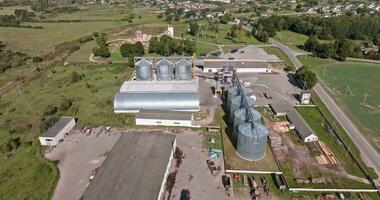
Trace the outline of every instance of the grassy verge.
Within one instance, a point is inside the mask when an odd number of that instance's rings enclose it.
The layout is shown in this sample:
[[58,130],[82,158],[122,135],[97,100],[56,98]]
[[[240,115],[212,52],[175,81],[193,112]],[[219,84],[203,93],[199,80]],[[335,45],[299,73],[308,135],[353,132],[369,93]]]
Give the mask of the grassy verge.
[[350,146],[350,148],[355,158],[359,160],[362,166],[363,166],[373,179],[379,178],[375,171],[371,168],[367,167],[365,163],[363,162],[361,158],[359,149],[356,147],[350,138],[341,126],[336,120],[322,101],[319,97],[320,96],[316,95],[312,90],[312,97],[313,103],[315,103],[326,118],[330,124],[332,124],[336,130],[337,130],[340,136],[345,143],[346,145]]

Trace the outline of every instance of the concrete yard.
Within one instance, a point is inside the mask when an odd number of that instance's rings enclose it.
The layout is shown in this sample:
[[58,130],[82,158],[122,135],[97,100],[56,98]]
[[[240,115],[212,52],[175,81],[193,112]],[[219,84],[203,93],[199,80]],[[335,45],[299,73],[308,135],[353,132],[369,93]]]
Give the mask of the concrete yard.
[[54,200],[74,200],[79,199],[89,184],[89,177],[92,171],[100,166],[106,157],[107,154],[112,148],[120,136],[120,132],[112,130],[108,132],[97,135],[102,130],[99,128],[93,129],[90,135],[84,134],[79,128],[72,130],[62,143],[61,143],[49,153],[45,154],[45,157],[50,160],[58,160],[59,162],[58,166],[60,173],[60,178],[52,198]]
[[[299,102],[298,98],[301,90],[296,83],[294,75],[289,73],[281,72],[277,72],[270,74],[264,74],[254,73],[256,74],[249,73],[245,73],[239,74],[240,80],[245,80],[250,82],[253,93],[257,97],[256,104],[259,106],[285,101],[292,105],[298,104]],[[270,94],[274,98],[270,99],[264,97],[264,93]]]
[[[182,193],[187,190],[190,192],[191,199],[201,200],[205,199],[210,200],[234,199],[232,194],[228,195],[222,184],[222,179],[223,169],[222,158],[214,160],[215,166],[221,166],[221,171],[216,173],[218,175],[212,175],[206,163],[206,159],[210,159],[207,155],[207,150],[203,148],[203,141],[201,133],[191,132],[187,132],[177,135],[177,147],[183,152],[184,156],[182,164],[178,167],[178,171],[176,177],[175,184],[173,188],[169,199],[175,200],[180,199]],[[175,171],[175,160],[173,159],[169,173]]]

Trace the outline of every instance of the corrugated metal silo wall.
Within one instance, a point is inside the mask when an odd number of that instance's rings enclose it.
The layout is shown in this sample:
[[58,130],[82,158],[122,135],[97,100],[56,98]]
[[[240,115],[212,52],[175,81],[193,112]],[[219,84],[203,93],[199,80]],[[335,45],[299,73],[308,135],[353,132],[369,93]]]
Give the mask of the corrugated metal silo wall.
[[151,80],[152,78],[152,66],[150,64],[146,63],[145,64],[137,65],[135,66],[136,72],[136,79],[139,80]]
[[168,81],[173,79],[173,66],[169,61],[165,62],[164,61],[157,64],[157,69],[156,73],[157,77],[157,80],[162,81]]
[[229,118],[230,122],[233,122],[234,118],[234,112],[241,107],[241,96],[237,96],[231,99],[231,104],[229,112]]
[[191,63],[190,63],[186,61],[182,61],[184,62],[177,63],[175,69],[175,79],[178,80],[191,80],[192,78],[192,68]]
[[246,110],[245,108],[239,108],[241,109],[237,109],[234,113],[233,130],[232,134],[235,139],[237,139],[238,133],[239,132],[238,128],[240,124],[246,122],[247,119]]
[[267,140],[267,133],[266,129],[262,125],[256,124],[258,127],[252,127],[254,123],[244,123],[239,125],[239,129],[237,148],[239,155],[248,160],[258,160],[262,159],[265,155],[266,146]]

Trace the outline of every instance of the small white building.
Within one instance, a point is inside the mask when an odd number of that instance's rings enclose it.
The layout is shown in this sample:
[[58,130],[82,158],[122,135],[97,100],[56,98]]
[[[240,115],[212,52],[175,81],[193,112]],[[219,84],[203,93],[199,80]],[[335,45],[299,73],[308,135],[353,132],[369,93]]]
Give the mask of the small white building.
[[190,127],[194,127],[192,123],[193,119],[193,117],[192,112],[178,111],[156,110],[140,110],[140,111],[136,116],[136,125],[158,126],[171,126]]
[[74,127],[76,124],[75,119],[72,117],[61,117],[57,122],[44,133],[39,137],[40,143],[41,145],[46,146],[56,146],[59,142],[60,140],[64,138],[66,133],[70,132]]

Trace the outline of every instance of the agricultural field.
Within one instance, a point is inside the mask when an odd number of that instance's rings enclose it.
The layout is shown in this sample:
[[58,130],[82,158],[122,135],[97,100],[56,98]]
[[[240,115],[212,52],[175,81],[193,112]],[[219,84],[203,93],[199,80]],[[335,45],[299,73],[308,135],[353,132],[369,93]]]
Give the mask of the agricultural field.
[[380,122],[380,93],[379,95],[380,87],[378,84],[380,69],[380,64],[372,64],[349,62],[345,62],[343,63],[338,63],[316,66],[312,68],[318,75],[325,87],[335,100],[340,106],[358,126],[368,138],[372,138],[369,140],[380,151],[380,135],[378,131],[380,128],[379,120]]
[[11,6],[9,7],[0,7],[0,15],[11,15],[15,13],[13,12],[17,9],[26,9],[30,11],[32,9],[28,6]]
[[0,27],[0,40],[7,44],[8,48],[26,53],[32,56],[41,55],[53,50],[53,47],[60,43],[74,40],[93,33],[94,32],[101,32],[105,31],[114,32],[120,29],[138,26],[143,24],[153,30],[157,27],[163,27],[158,31],[165,30],[166,26],[162,21],[158,20],[154,11],[150,8],[143,8],[135,9],[134,12],[149,13],[144,15],[140,18],[136,16],[132,23],[120,19],[125,16],[123,9],[124,8],[106,7],[101,8],[96,6],[85,7],[87,10],[71,13],[64,14],[64,13],[48,19],[51,20],[81,20],[85,19],[89,21],[77,22],[43,22],[23,23],[23,25],[42,26],[43,29],[20,28],[10,27]]
[[[129,115],[117,115],[113,113],[113,96],[118,90],[122,82],[130,76],[132,69],[119,64],[106,65],[58,66],[40,72],[25,83],[21,85],[20,90],[14,89],[0,98],[0,145],[1,149],[0,154],[2,161],[0,165],[1,176],[0,193],[1,199],[50,199],[59,175],[56,167],[51,163],[43,159],[41,152],[45,151],[40,146],[37,138],[40,134],[40,120],[53,110],[58,115],[70,115],[77,118],[79,125],[107,125],[119,127],[134,126],[134,119]],[[71,105],[63,109],[63,99],[71,100]]]
[[78,39],[86,35],[90,35],[94,32],[100,32],[109,29],[128,25],[128,22],[124,21],[117,22],[117,21],[108,22],[104,22],[88,22],[70,23],[66,22],[56,23],[33,23],[30,25],[37,26],[41,26],[45,28],[41,29],[18,28],[10,27],[0,27],[0,40],[6,43],[8,48],[23,52],[28,54],[32,56],[41,55],[53,50],[53,47],[61,43]]

